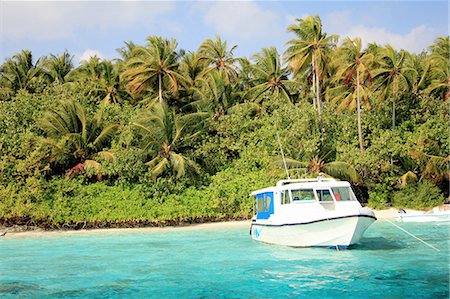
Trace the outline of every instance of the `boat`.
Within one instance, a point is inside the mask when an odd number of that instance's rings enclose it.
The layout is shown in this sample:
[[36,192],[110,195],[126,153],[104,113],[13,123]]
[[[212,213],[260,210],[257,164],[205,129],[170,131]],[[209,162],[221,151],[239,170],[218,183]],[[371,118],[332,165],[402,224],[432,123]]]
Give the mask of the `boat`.
[[400,209],[397,214],[394,218],[396,222],[443,222],[450,221],[450,210],[446,210],[442,211],[439,207],[434,207],[431,211],[425,212],[417,212],[407,213],[404,209]]
[[368,208],[361,206],[354,193],[349,182],[336,180],[331,178],[323,178],[320,174],[317,178],[309,179],[288,179],[278,181],[277,185],[255,191],[250,194],[254,197],[253,205],[256,213],[252,219],[250,231],[252,239],[266,243],[295,247],[321,247],[346,248],[359,242],[365,231],[376,219],[374,212]]

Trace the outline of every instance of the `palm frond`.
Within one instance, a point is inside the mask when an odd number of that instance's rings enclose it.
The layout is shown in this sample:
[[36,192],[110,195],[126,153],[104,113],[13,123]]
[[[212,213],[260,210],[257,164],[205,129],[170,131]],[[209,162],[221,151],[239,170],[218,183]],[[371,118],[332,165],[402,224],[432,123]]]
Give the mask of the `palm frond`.
[[356,184],[357,184],[361,183],[361,179],[357,171],[349,164],[345,162],[339,161],[335,161],[333,162],[326,163],[325,162],[324,167],[325,172],[333,177],[350,181]]
[[405,188],[408,182],[409,181],[417,181],[417,176],[414,172],[410,171],[409,171],[402,175],[401,178],[401,186]]

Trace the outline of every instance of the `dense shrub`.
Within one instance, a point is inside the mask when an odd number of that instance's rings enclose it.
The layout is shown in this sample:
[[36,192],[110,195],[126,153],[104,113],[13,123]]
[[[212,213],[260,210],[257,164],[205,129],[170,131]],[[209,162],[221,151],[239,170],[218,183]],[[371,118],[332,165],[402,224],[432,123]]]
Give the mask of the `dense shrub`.
[[369,193],[368,206],[375,209],[385,209],[388,202],[388,200],[389,194],[387,190],[382,188],[376,188],[368,192]]
[[393,194],[392,201],[393,206],[397,208],[412,208],[424,210],[430,209],[436,206],[443,204],[445,200],[438,187],[437,188],[434,184],[427,180],[425,180],[416,184],[409,185],[405,188],[401,189]]

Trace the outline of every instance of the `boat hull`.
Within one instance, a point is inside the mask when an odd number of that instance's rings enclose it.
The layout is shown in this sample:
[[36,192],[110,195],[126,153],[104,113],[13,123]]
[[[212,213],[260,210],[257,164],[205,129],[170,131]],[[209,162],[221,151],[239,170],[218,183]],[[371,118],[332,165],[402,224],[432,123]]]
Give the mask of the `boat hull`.
[[365,231],[376,219],[375,217],[363,215],[355,215],[314,221],[307,223],[298,223],[275,225],[253,222],[251,229],[252,239],[267,243],[295,247],[311,247],[315,246],[326,247],[346,247],[358,243]]
[[442,212],[444,213],[434,214],[415,214],[411,215],[405,214],[400,214],[394,217],[397,222],[441,222],[450,221],[450,212]]

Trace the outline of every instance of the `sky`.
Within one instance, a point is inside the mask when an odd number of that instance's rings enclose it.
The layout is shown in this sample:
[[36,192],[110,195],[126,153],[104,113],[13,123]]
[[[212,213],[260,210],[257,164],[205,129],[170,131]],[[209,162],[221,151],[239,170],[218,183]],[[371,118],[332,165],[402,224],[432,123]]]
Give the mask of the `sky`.
[[324,33],[339,35],[341,39],[348,37],[360,37],[364,44],[375,42],[383,45],[388,43],[398,49],[404,49],[416,53],[426,49],[437,37],[449,35],[449,1],[322,1],[162,1],[12,1],[0,0],[0,62],[24,49],[31,50],[35,58],[51,54],[60,55],[66,50],[73,55],[75,64],[94,55],[104,59],[111,59],[120,57],[116,49],[124,46],[124,41],[131,41],[140,45],[146,45],[146,37],[154,35],[177,39],[179,49],[195,51],[204,40],[218,35],[227,42],[228,46],[237,45],[234,55],[250,57],[265,47],[275,46],[281,54],[285,50],[285,43],[296,36],[287,32],[287,26],[297,23],[296,19],[318,14],[322,20]]

